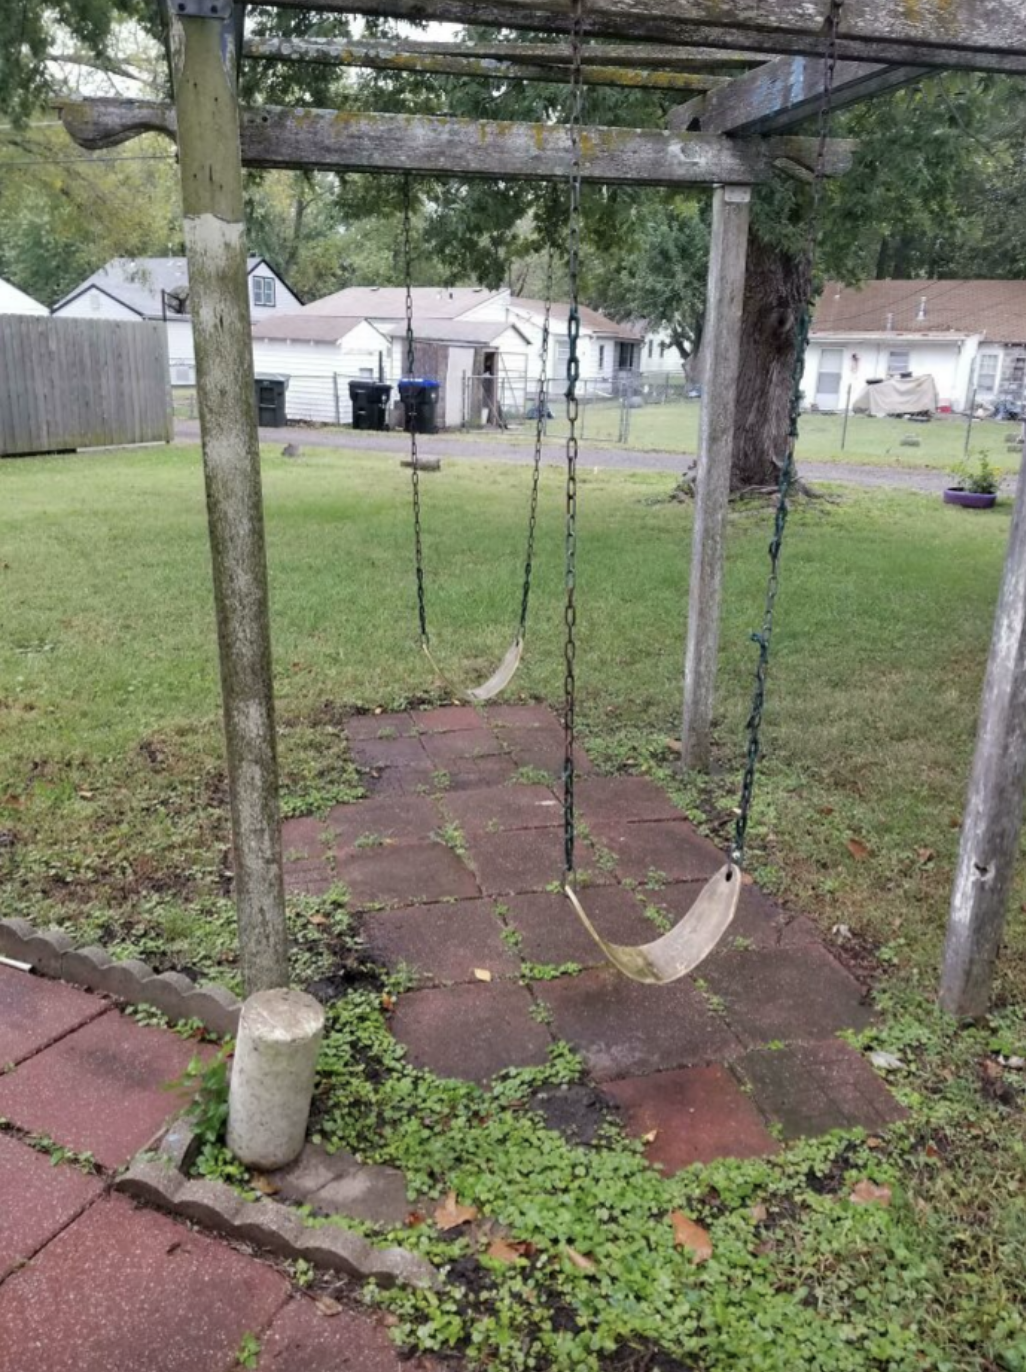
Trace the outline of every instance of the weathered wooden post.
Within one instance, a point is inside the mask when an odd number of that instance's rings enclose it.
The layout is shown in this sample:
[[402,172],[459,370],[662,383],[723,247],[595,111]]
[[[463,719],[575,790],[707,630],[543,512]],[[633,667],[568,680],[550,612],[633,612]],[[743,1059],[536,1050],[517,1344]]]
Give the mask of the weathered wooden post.
[[288,963],[283,890],[267,578],[247,280],[234,33],[226,0],[171,0],[170,33],[186,245],[222,688],[242,974],[247,993],[288,984]]
[[943,1008],[960,1017],[979,1017],[987,1011],[1018,848],[1026,780],[1026,455],[1024,451],[982,699],[977,739],[951,903],[940,998]]
[[734,438],[743,304],[750,215],[751,187],[732,185],[715,188],[703,354],[699,455],[696,488],[684,677],[682,757],[684,768],[707,770],[710,764],[727,517]]

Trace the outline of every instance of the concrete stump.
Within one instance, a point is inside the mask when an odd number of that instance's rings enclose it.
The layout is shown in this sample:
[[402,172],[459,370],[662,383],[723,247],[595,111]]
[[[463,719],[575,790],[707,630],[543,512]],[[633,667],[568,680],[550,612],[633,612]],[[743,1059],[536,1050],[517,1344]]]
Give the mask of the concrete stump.
[[316,1065],[323,1035],[324,1011],[320,1004],[306,993],[288,989],[274,989],[255,993],[243,1003],[230,1083],[227,1143],[232,1152],[245,1164],[264,1170],[280,1168],[295,1160],[303,1150],[313,1090]]

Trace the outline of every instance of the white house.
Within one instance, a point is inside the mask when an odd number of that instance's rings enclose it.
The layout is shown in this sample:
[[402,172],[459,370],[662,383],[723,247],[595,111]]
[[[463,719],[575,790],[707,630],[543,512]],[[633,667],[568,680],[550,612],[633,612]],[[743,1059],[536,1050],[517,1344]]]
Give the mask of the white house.
[[46,315],[50,313],[46,306],[37,301],[4,279],[0,277],[0,314],[33,315]]
[[[440,381],[440,420],[446,427],[497,420],[529,408],[540,367],[545,303],[513,296],[509,289],[414,287],[412,294],[416,373]],[[348,380],[367,376],[394,384],[406,371],[406,300],[404,288],[351,287],[254,327],[254,355],[257,373],[285,376],[289,381],[286,403],[288,417],[346,422],[350,419]],[[619,375],[638,372],[643,334],[633,326],[619,324],[583,307],[580,351],[585,391],[608,393]],[[565,374],[569,343],[566,335],[569,307],[557,301],[552,307],[548,367],[553,388],[558,390]],[[376,343],[369,334],[356,332],[359,323],[375,331]]]
[[[165,320],[168,333],[168,347],[172,384],[189,385],[195,381],[195,356],[189,307],[187,263],[185,257],[115,259],[91,276],[54,306],[53,315],[84,318]],[[301,309],[302,302],[263,257],[248,258],[250,311],[254,324],[281,312]]]
[[1021,404],[1026,396],[1026,281],[949,281],[873,280],[858,289],[828,282],[816,309],[803,382],[806,404],[822,410],[839,410],[858,402],[870,381],[907,373],[934,378],[940,410],[964,411],[972,402],[991,404],[1003,399]]

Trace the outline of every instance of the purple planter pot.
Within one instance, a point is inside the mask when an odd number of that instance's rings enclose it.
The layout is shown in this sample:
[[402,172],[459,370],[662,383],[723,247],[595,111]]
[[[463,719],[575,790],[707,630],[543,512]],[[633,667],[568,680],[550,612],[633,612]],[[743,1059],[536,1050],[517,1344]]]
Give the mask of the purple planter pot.
[[970,492],[960,488],[947,488],[943,494],[944,502],[950,504],[973,509],[988,509],[993,508],[997,500],[997,493],[978,493]]

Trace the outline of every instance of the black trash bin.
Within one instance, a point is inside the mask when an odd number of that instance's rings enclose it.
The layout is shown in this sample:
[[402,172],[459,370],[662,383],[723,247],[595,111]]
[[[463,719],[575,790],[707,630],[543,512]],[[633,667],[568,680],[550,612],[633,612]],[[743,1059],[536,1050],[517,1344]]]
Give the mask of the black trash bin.
[[385,430],[388,426],[387,415],[391,392],[391,385],[364,379],[349,381],[349,391],[353,414],[352,425],[353,429]]
[[440,384],[437,380],[425,378],[402,378],[398,384],[399,394],[405,409],[404,429],[426,434],[438,433],[437,412]]
[[286,397],[287,379],[279,376],[255,376],[255,393],[258,421],[260,427],[282,427],[286,425]]

